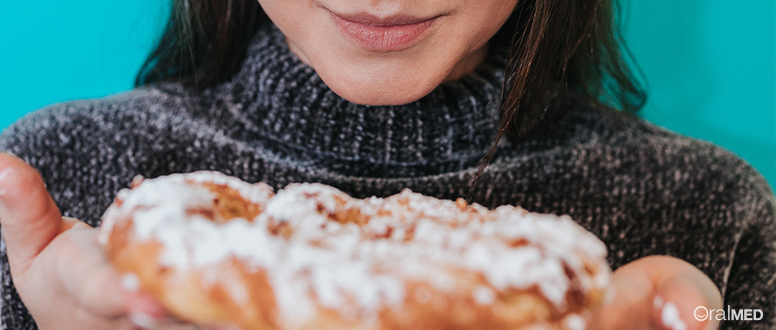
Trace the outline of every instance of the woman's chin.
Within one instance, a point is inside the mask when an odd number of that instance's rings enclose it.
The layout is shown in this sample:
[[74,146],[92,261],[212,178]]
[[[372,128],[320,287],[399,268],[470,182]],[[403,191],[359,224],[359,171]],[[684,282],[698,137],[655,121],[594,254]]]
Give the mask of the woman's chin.
[[443,82],[428,82],[424,83],[416,81],[409,81],[398,84],[394,83],[387,83],[384,81],[357,81],[344,83],[340,80],[332,84],[328,83],[325,78],[324,80],[334,93],[347,100],[357,104],[374,106],[397,105],[401,105],[414,102],[426,96]]
[[351,92],[347,92],[341,93],[334,90],[335,93],[341,97],[353,103],[364,105],[373,106],[401,105],[411,103],[417,101],[429,93],[421,94],[407,94],[397,93],[380,90],[375,90]]

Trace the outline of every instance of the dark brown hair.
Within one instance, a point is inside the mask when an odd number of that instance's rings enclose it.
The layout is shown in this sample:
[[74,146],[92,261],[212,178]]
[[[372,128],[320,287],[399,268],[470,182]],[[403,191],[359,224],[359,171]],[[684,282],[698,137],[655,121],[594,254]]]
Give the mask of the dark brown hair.
[[260,26],[269,21],[256,0],[174,0],[171,14],[159,43],[145,61],[135,79],[135,85],[139,86],[165,80],[177,81],[188,87],[200,90],[213,86],[230,78],[239,68],[244,58],[250,39]]
[[[518,140],[527,136],[553,104],[569,98],[634,113],[645,103],[646,95],[625,62],[624,46],[616,24],[617,0],[519,0],[513,14],[493,39],[493,43],[511,43],[511,55],[500,103],[502,119],[497,141],[505,136]],[[249,40],[261,25],[270,22],[256,0],[174,0],[172,14],[159,44],[147,59],[136,78],[138,86],[158,81],[169,80],[179,81],[185,86],[200,90],[218,84],[234,74],[243,60]],[[494,145],[483,163],[488,163],[496,150]]]

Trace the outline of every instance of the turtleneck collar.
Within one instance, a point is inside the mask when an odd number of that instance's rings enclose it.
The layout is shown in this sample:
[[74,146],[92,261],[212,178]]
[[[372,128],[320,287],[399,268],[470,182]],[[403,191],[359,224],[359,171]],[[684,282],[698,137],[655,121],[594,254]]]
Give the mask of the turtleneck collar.
[[248,54],[238,74],[228,83],[230,111],[245,128],[287,150],[295,150],[314,160],[325,160],[330,163],[357,162],[379,170],[364,174],[380,176],[386,167],[424,168],[423,172],[445,170],[456,170],[479,162],[491,146],[499,124],[498,101],[507,60],[505,51],[491,52],[476,70],[453,82],[445,83],[420,100],[405,105],[387,106],[369,106],[352,103],[336,95],[320,78],[313,69],[299,60],[289,49],[284,36],[273,24],[259,31],[252,41]]

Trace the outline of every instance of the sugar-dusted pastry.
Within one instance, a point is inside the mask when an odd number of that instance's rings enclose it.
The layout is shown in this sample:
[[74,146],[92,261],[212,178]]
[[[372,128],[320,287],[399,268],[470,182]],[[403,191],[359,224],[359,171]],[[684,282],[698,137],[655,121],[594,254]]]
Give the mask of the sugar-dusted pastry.
[[603,243],[567,217],[532,213],[518,207],[502,206],[491,211],[479,205],[424,196],[407,190],[386,198],[356,199],[332,187],[320,184],[292,184],[275,194],[266,183],[251,184],[214,172],[197,172],[135,181],[132,189],[122,190],[104,216],[100,237],[110,260],[118,270],[138,279],[142,289],[160,300],[175,315],[183,319],[206,324],[230,322],[248,330],[281,329],[584,329],[589,312],[603,302],[610,275]]

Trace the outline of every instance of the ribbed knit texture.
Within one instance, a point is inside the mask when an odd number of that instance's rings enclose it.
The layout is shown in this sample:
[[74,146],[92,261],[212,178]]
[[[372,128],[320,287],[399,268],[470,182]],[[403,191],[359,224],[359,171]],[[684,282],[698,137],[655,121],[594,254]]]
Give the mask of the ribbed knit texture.
[[[361,106],[336,96],[311,69],[290,53],[281,33],[272,26],[259,32],[240,71],[232,80],[198,94],[171,83],[157,84],[108,98],[57,104],[26,116],[0,135],[0,149],[16,154],[40,170],[61,212],[95,226],[119,189],[126,187],[135,175],[154,177],[176,172],[214,169],[252,182],[264,180],[278,189],[292,182],[324,182],[358,197],[390,195],[406,188],[429,195],[451,199],[470,195],[468,181],[493,141],[498,124],[497,102],[506,61],[502,51],[494,50],[479,69],[455,82],[444,84],[418,102],[400,106]],[[568,214],[603,240],[608,247],[613,268],[643,256],[658,254],[677,256],[697,266],[717,284],[731,308],[763,309],[764,320],[725,322],[722,329],[776,328],[776,213],[773,196],[765,180],[744,161],[714,145],[677,135],[618,112],[568,104],[549,111],[529,140],[517,144],[503,143],[472,194],[472,200],[490,207],[514,203],[532,211]],[[13,288],[4,247],[2,251],[2,317],[4,329],[36,329],[35,324]]]

